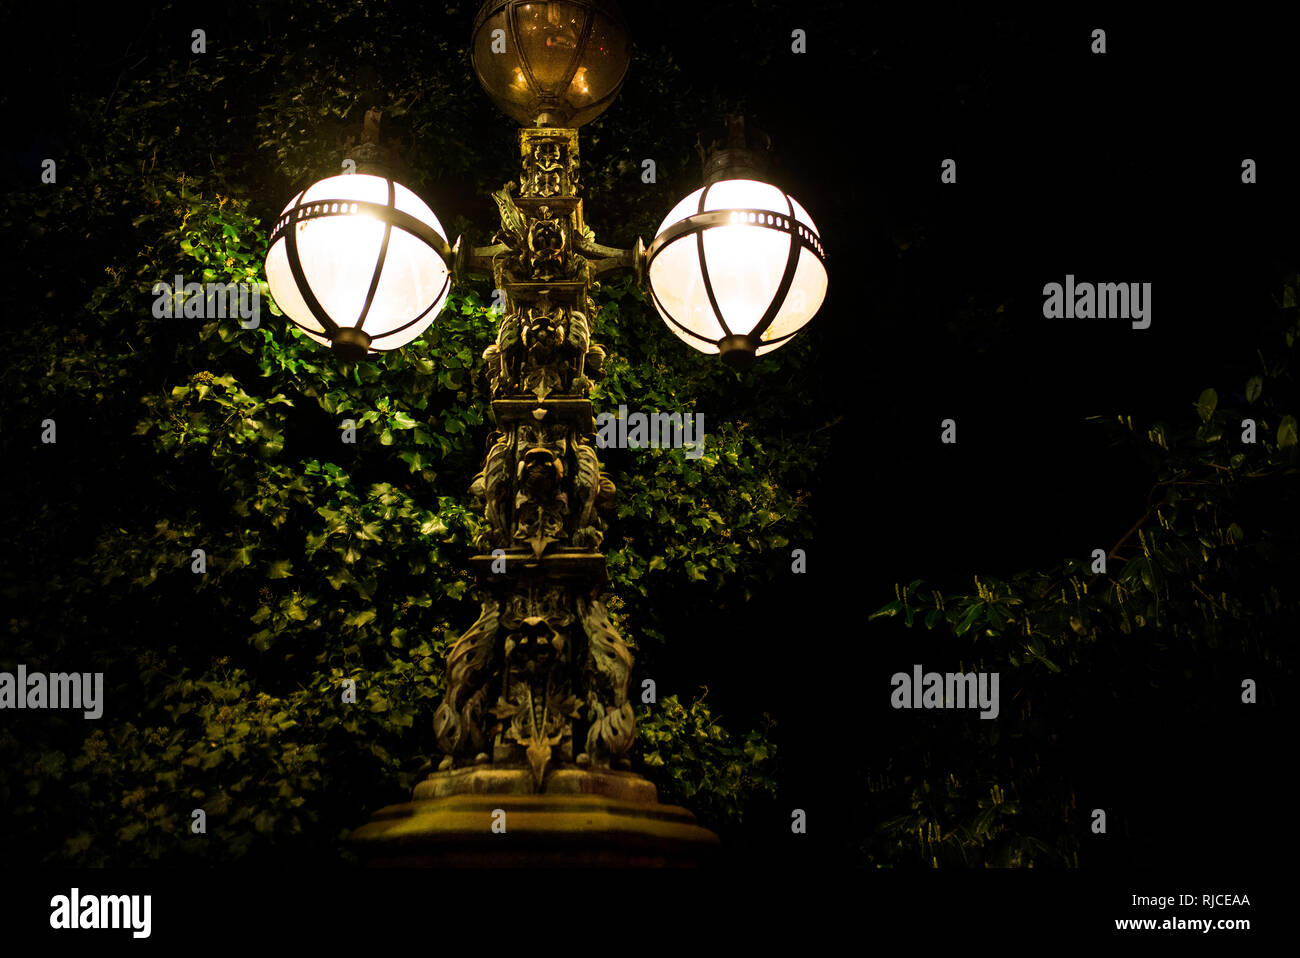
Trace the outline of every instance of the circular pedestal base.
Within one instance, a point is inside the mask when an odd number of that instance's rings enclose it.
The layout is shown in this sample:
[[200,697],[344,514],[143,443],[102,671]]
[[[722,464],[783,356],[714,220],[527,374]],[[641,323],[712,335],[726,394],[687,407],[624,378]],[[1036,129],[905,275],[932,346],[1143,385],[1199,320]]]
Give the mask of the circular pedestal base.
[[555,768],[547,771],[541,789],[537,788],[530,769],[486,764],[432,773],[415,786],[413,800],[418,801],[462,794],[508,794],[527,795],[541,792],[547,794],[595,795],[649,804],[657,804],[657,791],[653,783],[641,776],[627,771],[608,769]]
[[713,861],[719,848],[717,836],[697,824],[693,814],[681,807],[611,798],[594,794],[459,794],[389,806],[375,813],[370,822],[353,832],[349,841],[368,867],[692,867]]

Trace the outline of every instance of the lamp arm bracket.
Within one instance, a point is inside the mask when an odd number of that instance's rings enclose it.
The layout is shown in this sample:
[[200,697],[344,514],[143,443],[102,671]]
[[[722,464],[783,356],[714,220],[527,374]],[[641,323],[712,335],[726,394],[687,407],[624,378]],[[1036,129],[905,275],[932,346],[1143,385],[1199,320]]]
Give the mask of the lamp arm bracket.
[[498,243],[493,245],[482,247],[463,248],[464,251],[458,261],[458,277],[463,277],[470,273],[487,274],[491,275],[494,271],[494,259],[499,255],[510,251],[510,247],[503,243]]
[[601,245],[584,236],[577,245],[577,251],[587,259],[588,275],[593,279],[605,274],[621,270],[633,270],[638,285],[644,285],[645,267],[645,249],[642,241],[639,237],[632,249],[620,249]]
[[614,258],[625,259],[632,251],[602,245],[585,237],[577,243],[577,250],[589,259],[609,259]]

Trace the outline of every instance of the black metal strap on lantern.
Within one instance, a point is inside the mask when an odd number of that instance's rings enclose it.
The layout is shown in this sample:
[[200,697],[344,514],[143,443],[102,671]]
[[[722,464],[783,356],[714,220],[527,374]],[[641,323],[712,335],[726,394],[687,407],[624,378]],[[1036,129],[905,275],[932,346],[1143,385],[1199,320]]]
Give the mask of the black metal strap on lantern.
[[[765,209],[728,209],[704,212],[704,206],[713,183],[702,189],[697,212],[664,230],[646,249],[645,269],[647,276],[656,256],[671,243],[692,233],[696,235],[699,266],[709,304],[725,335],[716,342],[686,327],[663,306],[653,285],[649,283],[651,295],[661,314],[677,328],[694,339],[717,346],[722,358],[744,363],[760,346],[781,343],[797,334],[798,330],[764,342],[760,335],[768,329],[780,311],[798,268],[801,250],[808,249],[824,266],[826,257],[818,235],[797,219],[790,196],[783,191],[789,214],[781,214]],[[704,231],[710,228],[734,225],[756,226],[792,235],[793,239],[778,288],[760,320],[748,334],[735,334],[729,327],[715,297],[704,246]]]
[[[357,200],[338,200],[326,199],[301,202],[302,193],[276,223],[270,234],[270,249],[281,238],[285,239],[287,261],[297,289],[309,311],[321,325],[334,350],[344,359],[354,360],[364,357],[373,342],[398,333],[417,323],[442,300],[450,287],[454,252],[445,239],[428,224],[395,207],[396,181],[386,177],[388,204]],[[341,326],[323,307],[307,279],[298,251],[296,225],[316,218],[363,215],[384,223],[385,229],[379,253],[359,318],[354,326]],[[442,288],[425,310],[406,323],[371,338],[362,328],[372,305],[385,264],[392,231],[396,227],[419,239],[435,251],[447,266],[447,274]],[[290,320],[306,331],[322,335],[288,316]]]

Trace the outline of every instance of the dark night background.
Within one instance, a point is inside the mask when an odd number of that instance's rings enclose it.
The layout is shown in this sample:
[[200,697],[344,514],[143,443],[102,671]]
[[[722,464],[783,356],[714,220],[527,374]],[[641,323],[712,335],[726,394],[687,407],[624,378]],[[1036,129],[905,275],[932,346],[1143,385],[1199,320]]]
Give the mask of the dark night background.
[[[808,810],[811,834],[790,837],[783,810],[747,860],[777,876],[753,894],[787,895],[851,864],[866,814],[860,776],[913,713],[890,710],[888,676],[917,662],[944,671],[955,658],[933,634],[866,617],[893,597],[893,584],[920,578],[950,589],[969,588],[971,576],[1050,566],[1116,540],[1144,509],[1147,481],[1137,462],[1109,448],[1085,416],[1131,414],[1135,421],[1184,415],[1204,387],[1245,383],[1285,273],[1298,267],[1293,25],[1251,17],[1149,21],[1099,8],[1017,16],[813,1],[773,17],[770,4],[624,3],[637,48],[669,47],[701,97],[740,104],[772,138],[782,183],[813,215],[830,256],[830,296],[808,331],[819,357],[808,401],[842,418],[815,486],[816,541],[808,543],[809,573],[735,617],[672,622],[680,659],[661,685],[707,684],[715,709],[741,726],[777,712],[784,764],[781,805]],[[1236,725],[1198,718],[1198,697],[1238,688],[1238,674],[1224,668],[1132,715],[1101,705],[1088,723],[1061,729],[1059,748],[1096,804],[1116,809],[1106,841],[1080,857],[1113,902],[1142,887],[1127,877],[1146,869],[1248,877],[1266,874],[1278,852],[1253,823],[1286,823],[1278,765],[1293,761],[1280,714],[1245,709]],[[211,45],[241,24],[222,22],[221,6],[135,18],[118,6],[81,10],[58,22],[43,4],[8,66],[6,179],[59,144],[59,108],[69,90],[111,90],[123,69],[204,25]],[[1070,273],[1080,281],[1152,282],[1153,323],[1146,331],[1117,320],[1044,320],[1041,287]],[[992,922],[1008,920],[1001,889],[977,873],[930,886],[910,878],[905,887],[943,902],[985,896]],[[450,189],[432,208],[491,223],[491,202]],[[635,60],[608,120],[642,107]],[[602,243],[630,243],[589,199],[586,216]],[[732,639],[716,657],[700,659],[694,637],[720,629]],[[939,421],[957,419],[958,445],[939,444]],[[939,163],[957,159],[958,184],[940,185]],[[791,29],[808,31],[808,54],[789,53]],[[1242,158],[1258,161],[1259,183],[1240,184]],[[1088,52],[1093,27],[1107,29],[1107,54]],[[511,130],[484,95],[483,123]],[[441,9],[430,12],[431,29],[453,34]],[[473,4],[466,4],[460,33],[467,45]],[[1119,908],[1088,909],[1091,921]],[[860,887],[881,891],[868,873]]]

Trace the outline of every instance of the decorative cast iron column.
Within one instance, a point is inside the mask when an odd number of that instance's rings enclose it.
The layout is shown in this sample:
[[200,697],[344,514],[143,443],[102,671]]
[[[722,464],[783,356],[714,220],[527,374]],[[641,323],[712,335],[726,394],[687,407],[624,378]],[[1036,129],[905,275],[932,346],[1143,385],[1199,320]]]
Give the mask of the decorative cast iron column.
[[505,292],[505,309],[495,343],[485,351],[495,425],[483,468],[471,487],[491,528],[477,542],[483,553],[470,559],[483,594],[482,616],[456,643],[448,659],[448,691],[434,718],[436,735],[448,757],[419,794],[441,794],[473,776],[456,776],[460,768],[527,769],[529,781],[518,786],[542,792],[550,769],[624,767],[636,726],[627,693],[633,657],[607,617],[601,594],[607,580],[601,545],[605,526],[600,515],[613,501],[615,487],[599,468],[589,390],[591,378],[601,376],[605,351],[591,341],[590,254],[608,262],[625,258],[605,256],[584,224],[578,188],[578,137],[576,129],[521,129],[522,172],[517,191],[512,183],[493,195],[502,216],[497,247],[476,252],[478,262],[490,261],[496,287]]
[[638,268],[645,251],[603,248],[584,224],[578,177],[578,130],[541,126],[520,130],[521,177],[494,194],[502,225],[491,246],[463,254],[460,269],[490,270],[506,301],[496,340],[485,352],[495,424],[482,469],[471,485],[489,523],[470,562],[478,580],[482,613],[449,652],[446,696],[434,715],[434,731],[446,758],[415,790],[412,802],[383,809],[351,838],[369,864],[535,864],[684,865],[707,860],[718,841],[683,808],[659,805],[654,784],[629,770],[628,754],[636,729],[628,692],[633,656],[609,620],[602,595],[607,584],[602,513],[613,504],[614,485],[599,469],[589,388],[601,376],[605,352],[590,339],[595,311],[588,292],[593,278],[615,268]]

